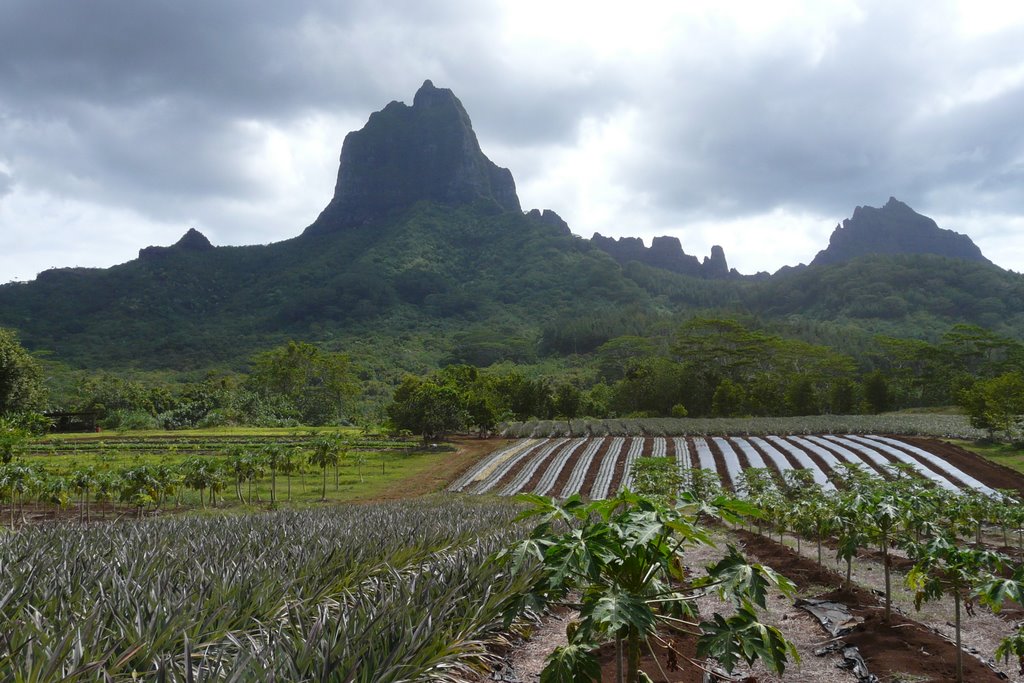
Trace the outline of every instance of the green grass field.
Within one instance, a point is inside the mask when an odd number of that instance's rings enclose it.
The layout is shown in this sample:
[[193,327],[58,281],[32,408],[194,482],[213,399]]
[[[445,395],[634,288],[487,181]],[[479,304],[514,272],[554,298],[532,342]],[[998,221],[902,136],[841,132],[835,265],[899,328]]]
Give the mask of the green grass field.
[[[219,478],[213,507],[238,511],[269,508],[274,486],[277,507],[302,507],[330,503],[396,499],[432,493],[439,490],[488,446],[486,442],[469,442],[468,446],[426,446],[419,441],[362,434],[356,429],[235,429],[52,435],[34,441],[18,455],[15,464],[31,467],[31,490],[23,500],[72,514],[79,508],[84,491],[70,486],[76,472],[89,471],[95,478],[116,477],[133,468],[152,467],[164,483],[159,487],[160,493],[146,509],[153,511],[201,510],[211,506],[209,488],[201,500],[200,491],[187,485],[183,472],[189,460],[204,460],[216,466]],[[232,454],[259,457],[269,445],[286,451],[296,466],[289,476],[279,471],[274,478],[266,462],[257,465],[249,477],[240,477],[232,467]],[[325,469],[310,461],[317,439],[327,434],[339,434],[344,441],[338,464]],[[64,495],[54,495],[54,482],[65,482]],[[11,502],[9,493],[0,499],[0,508]],[[89,495],[92,504],[96,503],[95,488]],[[131,505],[122,500],[120,508],[131,509]],[[118,493],[110,497],[118,504]]]

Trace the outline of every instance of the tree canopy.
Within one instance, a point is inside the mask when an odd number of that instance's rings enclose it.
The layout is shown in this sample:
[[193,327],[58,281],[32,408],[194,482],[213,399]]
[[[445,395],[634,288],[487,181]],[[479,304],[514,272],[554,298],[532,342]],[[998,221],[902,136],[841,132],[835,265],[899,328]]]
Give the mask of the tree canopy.
[[311,343],[290,341],[285,344],[259,354],[254,359],[254,366],[248,381],[249,386],[260,393],[281,398],[289,402],[294,409],[299,420],[306,424],[316,425],[334,423],[345,417],[349,402],[356,395],[357,387],[350,366],[349,358],[344,354],[326,352]]
[[46,392],[43,382],[43,374],[39,364],[20,344],[15,334],[9,330],[0,328],[0,416],[18,413],[41,410],[45,406]]

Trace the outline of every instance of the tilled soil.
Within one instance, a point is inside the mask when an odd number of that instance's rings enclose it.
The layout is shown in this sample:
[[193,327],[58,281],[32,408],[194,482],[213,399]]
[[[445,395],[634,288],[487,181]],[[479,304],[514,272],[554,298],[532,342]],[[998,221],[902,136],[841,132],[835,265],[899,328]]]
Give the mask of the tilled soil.
[[[869,588],[855,584],[851,590],[842,590],[843,576],[828,566],[819,567],[815,560],[757,534],[735,529],[716,531],[717,547],[700,547],[686,553],[692,567],[706,566],[720,559],[727,542],[738,543],[749,559],[772,567],[798,584],[798,597],[829,599],[844,604],[862,622],[850,633],[839,638],[844,644],[857,647],[869,669],[882,682],[943,683],[954,680],[955,658],[952,628],[942,623],[920,623],[912,612],[901,613],[898,601],[889,624],[884,624],[881,599]],[[813,652],[835,641],[808,613],[794,606],[794,600],[772,592],[762,619],[779,628],[796,647],[802,661],[791,663],[781,677],[765,670],[763,666],[739,667],[732,680],[748,683],[853,683],[856,679],[851,672],[840,670],[841,656],[836,652],[817,657]],[[537,631],[532,642],[512,651],[495,680],[519,683],[538,681],[547,654],[565,640],[565,626],[571,617],[563,614],[546,622]],[[714,662],[693,663],[696,639],[675,637],[672,642],[677,653],[670,657],[660,647],[657,664],[648,652],[642,660],[642,668],[657,683],[700,683],[705,675],[701,667],[712,668]],[[1001,624],[1005,635],[1012,625],[989,614],[982,616],[980,608],[978,617],[964,619],[965,644],[976,643],[979,653],[990,660],[998,634],[972,633],[972,629],[991,630],[993,621]],[[1000,667],[1002,675],[972,654],[964,652],[965,681],[991,683],[1002,680],[1020,681],[1015,664]],[[604,681],[615,681],[614,647],[606,644],[600,652]],[[729,613],[729,607],[711,596],[698,599],[698,607],[705,618],[714,612]],[[882,572],[868,557],[856,560],[854,579]],[[815,548],[807,543],[804,551],[813,554]]]
[[[955,680],[955,646],[950,640],[919,621],[894,611],[888,625],[883,623],[883,610],[881,599],[873,592],[856,583],[851,590],[842,590],[843,577],[826,566],[819,568],[815,560],[798,554],[791,549],[752,533],[736,531],[748,554],[793,580],[800,586],[822,586],[828,589],[812,597],[832,600],[846,605],[854,615],[864,620],[853,632],[841,639],[848,644],[858,647],[871,672],[883,681],[898,680],[941,683]],[[980,682],[1006,680],[976,657],[966,652],[963,659],[965,680]],[[868,568],[874,563],[862,559],[855,562],[855,578],[871,571],[881,580],[881,567]],[[965,616],[965,630],[972,626]],[[894,586],[902,577],[894,576]],[[951,629],[947,629],[949,639],[953,634]],[[992,651],[983,654],[992,657]],[[1007,635],[1010,625],[1006,624]]]

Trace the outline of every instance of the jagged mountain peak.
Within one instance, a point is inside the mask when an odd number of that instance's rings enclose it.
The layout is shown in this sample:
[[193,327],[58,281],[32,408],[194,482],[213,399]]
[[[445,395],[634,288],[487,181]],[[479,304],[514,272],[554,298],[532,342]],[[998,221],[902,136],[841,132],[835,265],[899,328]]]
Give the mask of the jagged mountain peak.
[[212,244],[207,237],[195,228],[190,228],[173,247],[183,249],[194,251],[206,251],[214,248]]
[[503,211],[522,211],[511,172],[494,164],[482,152],[466,110],[451,90],[437,87],[427,79],[416,93],[411,106],[395,101],[371,115],[363,129],[348,134],[343,144],[334,196],[317,220],[305,231],[310,234],[321,234],[366,225],[422,200],[454,205],[483,202]]
[[828,247],[817,254],[811,265],[819,265],[841,263],[857,257],[872,254],[934,254],[951,258],[989,263],[980,250],[967,235],[940,228],[933,219],[917,213],[910,206],[891,196],[886,204],[880,208],[868,206],[857,206],[851,218],[845,219],[832,233]]
[[139,258],[150,258],[164,254],[176,252],[201,252],[210,251],[215,248],[206,236],[195,228],[191,228],[173,245],[168,247],[154,246],[146,247],[140,250],[139,254]]
[[723,248],[717,245],[712,247],[710,256],[701,261],[695,256],[685,253],[678,238],[673,236],[664,236],[654,237],[649,248],[645,246],[643,240],[637,237],[627,237],[617,238],[605,237],[598,233],[594,233],[591,242],[623,265],[632,261],[694,277],[709,279],[717,279],[739,277],[739,273],[729,269]]

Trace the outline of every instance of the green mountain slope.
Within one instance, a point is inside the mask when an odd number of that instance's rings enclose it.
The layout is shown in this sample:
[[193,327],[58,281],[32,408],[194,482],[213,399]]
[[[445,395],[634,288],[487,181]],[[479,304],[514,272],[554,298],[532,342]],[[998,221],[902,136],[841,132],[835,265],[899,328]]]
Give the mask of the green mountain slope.
[[236,362],[258,349],[291,337],[342,345],[356,338],[398,339],[410,336],[433,336],[433,356],[440,357],[456,332],[477,326],[504,327],[535,342],[544,321],[569,311],[624,307],[647,312],[656,309],[655,299],[622,273],[620,266],[587,242],[520,213],[490,213],[475,206],[452,207],[423,202],[369,230],[307,235],[269,246],[217,248],[196,252],[174,246],[109,269],[65,269],[48,271],[31,283],[14,283],[0,287],[0,325],[17,329],[28,348],[49,350],[59,359],[83,367],[193,368]]
[[[295,338],[351,353],[367,376],[392,378],[401,371],[420,372],[451,361],[485,365],[505,360],[528,363],[588,353],[615,336],[665,335],[694,313],[747,317],[838,348],[861,348],[872,334],[935,339],[957,322],[976,324],[1024,340],[1024,278],[987,263],[966,236],[949,233],[894,199],[880,210],[860,207],[832,241],[829,263],[748,278],[729,271],[720,248],[698,268],[676,240],[662,239],[648,249],[636,241],[588,240],[574,236],[554,212],[521,212],[511,172],[494,165],[481,151],[466,112],[454,94],[427,81],[409,106],[395,101],[370,117],[365,127],[345,138],[335,193],[317,221],[293,239],[265,246],[215,247],[193,230],[172,247],[142,249],[139,259],[107,269],[60,269],[43,272],[34,282],[0,285],[0,327],[15,328],[26,347],[78,368],[197,370],[213,367],[243,368],[253,352]],[[873,249],[890,250],[919,247],[930,254],[860,255]],[[947,257],[951,243],[974,260]]]

